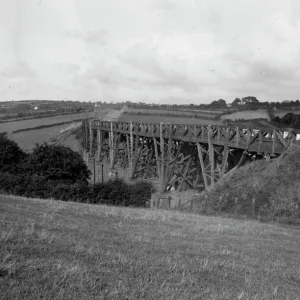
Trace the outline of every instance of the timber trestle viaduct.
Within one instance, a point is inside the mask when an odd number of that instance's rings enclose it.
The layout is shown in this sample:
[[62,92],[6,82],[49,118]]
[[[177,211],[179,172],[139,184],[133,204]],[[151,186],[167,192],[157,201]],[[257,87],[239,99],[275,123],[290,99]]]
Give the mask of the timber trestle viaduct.
[[249,160],[261,159],[265,157],[276,157],[283,153],[291,144],[297,142],[297,132],[293,131],[286,132],[276,128],[245,128],[225,126],[203,125],[189,125],[162,123],[145,123],[95,120],[86,120],[82,121],[83,143],[84,148],[90,157],[101,163],[107,163],[110,171],[114,171],[116,167],[127,170],[128,178],[132,179],[139,178],[156,178],[159,182],[159,188],[161,193],[173,190],[180,191],[201,186],[207,190],[228,172]]

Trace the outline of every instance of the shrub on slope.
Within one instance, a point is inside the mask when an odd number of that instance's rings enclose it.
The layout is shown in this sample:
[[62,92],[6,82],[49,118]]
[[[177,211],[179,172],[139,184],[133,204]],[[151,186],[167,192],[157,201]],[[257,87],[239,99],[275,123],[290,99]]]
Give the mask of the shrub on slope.
[[27,174],[33,175],[44,176],[50,180],[56,180],[68,182],[72,183],[79,182],[83,182],[87,183],[87,181],[91,173],[79,153],[73,151],[70,147],[51,145],[44,144],[42,145],[37,145],[26,161],[24,161],[23,166],[20,166],[20,172]]
[[[208,198],[208,207],[213,212],[215,211],[233,213],[252,216],[259,216],[263,218],[278,218],[293,222],[300,223],[300,213],[299,209],[300,201],[300,147],[292,146],[288,151],[278,158],[270,161],[258,161],[251,163],[239,168],[232,174],[224,177],[224,179],[217,183],[209,193]],[[253,206],[253,199],[255,201]]]
[[151,194],[152,183],[144,182],[140,182],[130,185],[120,180],[109,181],[105,183],[91,184],[86,184],[82,182],[70,183],[62,182],[53,180],[49,180],[46,176],[30,175],[19,175],[2,172],[0,172],[0,193],[2,193],[33,198],[52,199],[66,201],[74,201],[83,203],[112,205],[119,206],[148,207]]
[[5,172],[18,173],[17,166],[27,155],[19,146],[17,143],[9,139],[4,135],[0,134],[0,172]]

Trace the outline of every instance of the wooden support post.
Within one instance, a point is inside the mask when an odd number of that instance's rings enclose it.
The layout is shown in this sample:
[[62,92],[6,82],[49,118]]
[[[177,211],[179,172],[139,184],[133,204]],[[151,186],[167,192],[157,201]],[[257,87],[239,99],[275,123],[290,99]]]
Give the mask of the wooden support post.
[[169,163],[171,159],[172,143],[172,125],[169,125],[168,132],[168,147],[166,159],[166,166],[165,171],[166,169],[165,176],[163,186],[163,191],[165,190],[167,183],[170,171]]
[[111,150],[112,146],[111,137],[111,132],[108,132],[108,138],[109,152],[109,158],[110,164],[111,166],[112,158],[112,148]]
[[133,124],[134,123],[130,122],[130,142],[131,150],[130,148],[131,154],[131,160],[133,160],[134,145],[133,132]]
[[192,157],[190,157],[187,163],[185,170],[183,174],[183,176],[178,189],[179,193],[182,190],[183,184],[184,183],[188,173],[192,160]]
[[220,176],[221,179],[224,175],[226,170],[227,160],[228,160],[229,148],[227,144],[225,144],[223,152],[222,164]]
[[136,149],[136,153],[133,163],[132,172],[130,178],[131,176],[131,180],[134,176],[134,174],[136,170],[137,166],[141,153],[143,149],[144,143],[144,138],[143,136],[139,150]]
[[89,124],[89,128],[90,142],[90,155],[92,155],[93,151],[93,133],[92,122],[94,121],[90,120]]
[[132,164],[131,154],[130,150],[130,146],[129,135],[126,135],[127,148],[128,162],[129,174],[131,174]]
[[245,150],[248,150],[251,140],[251,132],[249,128],[247,128],[246,144]]
[[165,163],[164,146],[163,128],[163,124],[161,121],[160,126],[160,140],[161,158],[161,163],[160,180],[160,191],[163,192],[164,177],[165,171]]
[[288,145],[287,141],[286,141],[281,133],[278,132],[276,133],[277,137],[285,148],[289,147],[288,146]]
[[213,186],[214,184],[215,166],[214,149],[214,147],[212,141],[212,131],[211,127],[209,127],[208,140],[209,151],[210,169],[210,178],[211,176],[210,182],[210,186]]
[[274,156],[275,154],[276,140],[276,130],[274,127],[272,137],[272,151],[271,155]]
[[179,147],[176,154],[171,167],[168,173],[166,180],[164,184],[163,193],[166,190],[167,186],[173,175],[175,166],[177,162],[178,157],[181,151],[182,146],[182,142],[181,144],[180,142]]
[[109,142],[110,156],[110,168],[112,169],[114,166],[114,150],[115,152],[114,147],[115,147],[114,142],[113,124],[113,122],[110,122],[111,128],[110,133],[109,131],[109,136],[110,144]]
[[236,127],[236,146],[238,149],[239,145],[240,135],[239,131],[239,127]]
[[100,160],[102,148],[103,139],[102,124],[103,123],[100,123],[100,127],[97,130],[97,138],[98,148],[97,161],[99,162]]
[[159,156],[158,152],[157,141],[155,137],[153,137],[154,148],[155,152],[156,162],[156,172],[158,176],[159,178],[160,176],[160,169]]
[[116,160],[117,152],[120,138],[120,134],[114,134],[113,147],[112,158],[113,164],[112,162],[112,167],[114,167]]
[[208,188],[208,184],[207,177],[205,169],[204,161],[203,157],[202,148],[199,143],[197,143],[197,147],[199,159],[200,161],[201,169],[203,177],[205,187],[206,191]]
[[93,158],[93,182],[95,185],[96,181],[96,160],[94,156]]
[[89,145],[88,140],[89,142],[89,135],[88,131],[89,133],[88,126],[88,120],[85,120],[85,136],[86,140],[85,145],[86,143],[86,151],[88,151]]
[[261,154],[261,148],[263,141],[263,137],[261,127],[259,130],[259,134],[258,132],[259,136],[258,147],[257,153],[260,154]]
[[138,146],[140,138],[138,135],[136,135],[135,140],[134,153],[136,154],[138,150]]
[[90,152],[86,151],[85,152],[86,157],[85,158],[87,166],[89,166],[89,153]]

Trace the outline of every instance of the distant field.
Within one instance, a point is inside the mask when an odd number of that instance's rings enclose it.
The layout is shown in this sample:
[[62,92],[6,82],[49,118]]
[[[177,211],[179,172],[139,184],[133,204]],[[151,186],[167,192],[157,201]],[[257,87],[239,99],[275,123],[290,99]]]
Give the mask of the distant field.
[[300,114],[300,110],[274,110],[274,115],[279,117],[281,118],[287,114],[289,113]]
[[127,122],[131,121],[136,122],[141,122],[150,123],[152,122],[157,123],[161,122],[177,124],[188,124],[217,125],[223,125],[222,121],[216,120],[210,120],[200,119],[189,117],[185,118],[181,117],[174,117],[160,116],[156,114],[154,114],[149,116],[145,116],[145,115],[141,116],[134,114],[130,115],[128,114],[124,114],[118,119],[121,121]]
[[158,114],[165,114],[180,115],[193,116],[193,115],[209,117],[213,118],[218,115],[222,113],[221,111],[209,111],[189,110],[182,110],[154,109],[139,109],[133,108],[135,109],[127,109],[126,112],[131,113],[144,113],[157,115]]
[[0,132],[6,132],[10,133],[13,131],[25,128],[33,128],[38,126],[45,125],[53,124],[62,122],[71,121],[82,118],[87,118],[94,117],[94,112],[87,112],[83,113],[65,115],[61,115],[52,117],[41,118],[26,120],[10,122],[0,123]]
[[211,110],[195,109],[180,109],[183,111],[198,112],[202,113],[206,113],[215,114],[215,115],[220,114],[224,112],[225,111],[221,109],[215,110]]
[[30,131],[26,131],[14,134],[8,134],[8,138],[17,142],[22,149],[27,150],[31,150],[35,147],[36,143],[42,144],[43,143],[48,141],[58,135],[59,135],[60,131],[64,129],[69,126],[70,126],[70,124],[68,125],[63,125],[46,128],[35,130]]
[[5,300],[28,299],[62,300],[67,299],[97,299],[118,300],[123,299],[204,300],[261,300],[299,300],[300,290],[300,230],[296,228],[252,221],[227,219],[170,211],[100,206],[57,201],[37,200],[14,197],[0,196],[0,298]]
[[256,110],[252,111],[248,110],[249,111],[244,111],[236,112],[234,113],[221,116],[221,120],[230,119],[230,120],[245,119],[243,120],[255,119],[264,118],[269,120],[270,119],[267,111],[265,110]]

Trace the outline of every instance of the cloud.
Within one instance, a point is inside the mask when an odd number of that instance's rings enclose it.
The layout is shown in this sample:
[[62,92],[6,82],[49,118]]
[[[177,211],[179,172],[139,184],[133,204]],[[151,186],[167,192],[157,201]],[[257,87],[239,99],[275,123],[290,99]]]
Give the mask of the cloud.
[[[120,101],[126,100],[137,101],[144,99],[151,102],[164,101],[172,103],[178,102],[209,102],[221,98],[231,101],[236,97],[251,95],[257,96],[261,101],[299,98],[300,60],[300,4],[294,0],[287,2],[279,0],[250,1],[222,0],[211,1],[147,0],[142,2],[134,0],[104,2],[91,0],[88,5],[82,0],[66,0],[63,4],[59,2],[43,3],[38,7],[32,4],[23,6],[26,14],[19,10],[20,19],[13,27],[22,30],[16,35],[0,29],[0,37],[8,63],[2,58],[0,66],[1,86],[3,98],[17,97],[18,92],[22,98],[25,92],[31,97],[54,97],[85,100]],[[14,88],[13,93],[5,88],[13,83]]]
[[94,29],[86,33],[85,39],[88,43],[92,43],[96,42],[102,44],[102,45],[106,44],[108,33],[106,30],[102,30]]

